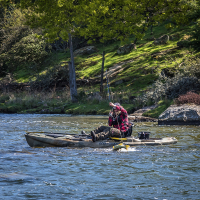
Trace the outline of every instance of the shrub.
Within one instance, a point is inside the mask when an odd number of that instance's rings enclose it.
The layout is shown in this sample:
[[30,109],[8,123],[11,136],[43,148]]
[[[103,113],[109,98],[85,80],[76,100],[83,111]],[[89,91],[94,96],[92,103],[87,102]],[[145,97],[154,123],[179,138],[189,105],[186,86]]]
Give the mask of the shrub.
[[62,65],[55,65],[55,66],[47,71],[46,74],[39,75],[35,81],[31,82],[30,81],[30,86],[31,90],[38,90],[47,91],[51,91],[57,87],[61,86],[62,87],[63,85],[67,86],[69,82],[69,74],[68,76],[69,70],[68,65],[60,66]]
[[200,58],[197,56],[191,58],[187,58],[184,60],[185,61],[181,63],[177,69],[179,72],[185,76],[194,76],[198,78],[200,78]]
[[32,34],[23,38],[18,42],[13,45],[8,51],[0,55],[0,59],[3,61],[3,65],[7,65],[10,71],[16,70],[15,69],[19,66],[23,66],[30,65],[32,62],[32,66],[41,63],[48,53],[45,50],[45,48],[46,44],[44,40],[41,40],[35,37],[36,36]]
[[196,24],[194,28],[192,33],[193,39],[195,39],[193,43],[194,47],[198,49],[199,51],[200,49],[200,8],[199,10],[200,6],[200,1],[197,1],[197,5],[195,7],[196,10],[194,11],[190,17],[191,22],[192,21],[196,21]]
[[200,95],[197,94],[191,91],[187,92],[186,94],[182,95],[179,96],[175,101],[175,102],[177,105],[184,104],[193,103],[199,105],[200,105]]
[[196,77],[192,76],[190,77],[186,77],[180,74],[178,74],[174,76],[176,77],[171,78],[167,77],[159,77],[161,78],[157,80],[145,94],[134,99],[134,103],[140,107],[144,106],[148,104],[148,102],[156,103],[161,100],[163,99],[167,99],[172,100],[179,97],[179,95],[183,95],[184,94],[188,91],[198,91],[200,87],[200,80]]
[[9,95],[1,95],[0,98],[0,103],[4,103],[9,100]]

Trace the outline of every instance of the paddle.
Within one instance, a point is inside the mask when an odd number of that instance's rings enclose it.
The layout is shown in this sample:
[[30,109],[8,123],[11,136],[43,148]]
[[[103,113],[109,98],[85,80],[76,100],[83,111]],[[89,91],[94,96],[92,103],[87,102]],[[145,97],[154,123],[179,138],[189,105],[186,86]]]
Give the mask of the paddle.
[[76,135],[78,134],[65,133],[60,133],[46,132],[43,131],[39,132],[40,131],[32,132],[26,131],[26,133],[44,133],[53,134],[57,134],[70,135]]
[[64,133],[60,133],[46,132],[43,131],[39,132],[40,131],[34,132],[30,132],[26,131],[26,133],[41,133],[53,134],[57,134],[68,135],[81,136],[89,136],[85,134],[82,134],[80,135],[78,134]]
[[110,139],[123,141],[127,141],[127,138],[122,138],[110,137]]

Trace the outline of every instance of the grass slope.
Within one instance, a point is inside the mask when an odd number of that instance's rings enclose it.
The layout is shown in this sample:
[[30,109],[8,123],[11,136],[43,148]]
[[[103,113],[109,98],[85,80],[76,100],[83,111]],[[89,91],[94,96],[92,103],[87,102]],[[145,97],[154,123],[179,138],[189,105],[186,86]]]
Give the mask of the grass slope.
[[[110,89],[112,93],[112,101],[117,101],[122,100],[126,109],[130,112],[135,109],[135,105],[132,105],[129,99],[132,96],[137,96],[146,91],[157,78],[159,74],[164,68],[173,69],[185,60],[191,58],[193,58],[200,54],[189,48],[176,49],[178,41],[190,38],[190,34],[193,26],[187,26],[177,29],[166,29],[164,24],[153,28],[153,34],[152,36],[148,30],[143,40],[138,41],[137,49],[132,51],[128,54],[123,55],[119,55],[116,53],[118,47],[132,42],[135,38],[130,38],[123,42],[117,41],[110,44],[95,44],[99,51],[89,56],[79,56],[75,57],[76,71],[77,79],[90,78],[94,79],[99,76],[100,76],[102,63],[102,52],[106,51],[105,60],[105,70],[108,70],[116,64],[126,62],[126,64],[122,64],[122,68],[113,78],[109,77]],[[27,104],[25,102],[24,104],[23,108],[19,108],[18,103],[14,103],[14,99],[8,98],[10,99],[0,104],[0,111],[5,111],[9,112],[9,106],[15,104],[16,110],[19,112],[37,112],[43,110],[47,113],[63,113],[61,112],[72,114],[107,114],[109,110],[108,101],[98,102],[83,101],[80,97],[78,104],[73,104],[69,103],[69,94],[65,90],[62,94],[55,91],[49,96],[49,99],[42,98],[42,94],[37,98],[29,94],[30,98]],[[27,82],[36,80],[37,76],[44,75],[46,74],[56,66],[62,66],[67,67],[66,63],[70,60],[69,50],[68,52],[53,53],[36,69],[29,68],[16,71],[15,76],[16,82]],[[149,41],[152,37],[157,38],[164,34],[168,34],[174,40],[170,40],[166,45],[153,45],[153,41]],[[98,92],[100,87],[98,83],[91,86],[78,85],[78,91],[79,95],[83,90],[85,94],[89,94],[92,92]],[[159,110],[158,107],[156,113],[146,113],[146,115],[151,116],[158,117],[159,113],[166,107],[161,105]],[[54,101],[55,106],[50,105],[48,109],[43,108],[44,103],[37,103],[45,101]],[[26,102],[25,97],[18,97],[21,101]],[[155,56],[151,55],[158,53],[163,52],[165,53]],[[175,49],[167,54],[165,52],[171,49]],[[31,101],[31,97],[35,99],[35,102]],[[104,85],[106,88],[106,81],[104,81]],[[58,106],[58,110],[54,108]]]

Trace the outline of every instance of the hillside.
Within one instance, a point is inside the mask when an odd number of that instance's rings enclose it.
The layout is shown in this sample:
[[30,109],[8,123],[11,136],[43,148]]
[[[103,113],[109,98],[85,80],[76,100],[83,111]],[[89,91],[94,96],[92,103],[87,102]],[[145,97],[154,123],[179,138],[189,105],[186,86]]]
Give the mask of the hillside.
[[[146,34],[143,40],[138,41],[136,47],[130,53],[119,55],[116,49],[127,44],[131,44],[134,38],[128,38],[125,42],[115,41],[110,41],[104,44],[99,43],[91,44],[97,48],[97,52],[86,56],[75,56],[76,73],[78,96],[78,103],[73,104],[70,102],[68,80],[68,72],[69,50],[61,50],[56,52],[52,51],[38,64],[34,68],[33,65],[25,66],[21,65],[6,76],[1,78],[1,82],[0,111],[10,113],[17,112],[22,113],[26,112],[33,113],[52,113],[87,114],[107,114],[110,109],[107,102],[109,101],[107,82],[108,80],[111,101],[120,102],[129,112],[129,113],[145,105],[150,105],[156,103],[150,99],[143,104],[141,100],[134,101],[142,95],[151,90],[152,84],[162,76],[170,77],[174,77],[176,73],[184,69],[181,63],[187,63],[184,67],[189,65],[194,61],[196,62],[199,58],[200,53],[196,51],[190,46],[177,46],[177,42],[185,40],[186,45],[190,38],[191,32],[195,25],[185,26],[180,28],[166,29],[165,24],[161,25],[153,28],[153,33],[149,30]],[[105,50],[104,83],[104,93],[101,101],[93,96],[99,95],[100,85],[100,79],[102,63],[102,54]],[[155,39],[166,34],[170,37],[166,44],[154,45]],[[169,104],[173,99],[159,102]]]

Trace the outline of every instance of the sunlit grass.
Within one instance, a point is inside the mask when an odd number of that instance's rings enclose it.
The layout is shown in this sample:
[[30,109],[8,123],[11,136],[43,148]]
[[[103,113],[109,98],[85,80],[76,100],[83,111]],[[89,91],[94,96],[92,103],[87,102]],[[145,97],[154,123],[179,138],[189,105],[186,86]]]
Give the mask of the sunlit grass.
[[[133,42],[135,38],[132,37],[123,42],[118,41],[108,44],[94,44],[97,48],[99,52],[86,56],[75,56],[76,76],[77,79],[89,78],[94,79],[100,77],[102,64],[102,52],[105,51],[104,71],[108,70],[115,65],[120,63],[122,66],[122,70],[113,77],[108,77],[110,89],[113,95],[111,96],[117,101],[122,100],[129,103],[129,96],[138,96],[145,92],[157,79],[161,71],[165,68],[170,68],[174,70],[185,60],[195,57],[198,53],[193,51],[193,49],[187,48],[177,49],[172,52],[166,53],[156,57],[152,57],[153,54],[166,51],[177,47],[177,42],[184,38],[188,39],[192,26],[188,27],[184,27],[180,29],[176,28],[167,30],[164,24],[153,28],[153,35],[151,35],[151,31],[148,30],[143,40],[138,41],[136,50],[132,50],[130,53],[123,55],[118,55],[117,52],[118,47]],[[38,76],[45,75],[56,66],[67,66],[70,59],[70,54],[68,49],[66,52],[54,53],[50,54],[49,57],[44,60],[42,64],[39,65],[37,71],[36,69],[18,70],[15,77],[16,81],[23,83],[36,80]],[[153,41],[147,40],[152,37],[157,38],[164,34],[173,35],[179,35],[173,41],[169,41],[167,44],[154,46]],[[91,92],[99,92],[100,87],[98,83],[90,86],[78,85],[78,92],[85,91],[87,95]],[[76,113],[85,111],[81,109],[85,106],[79,106],[78,104],[73,108],[71,104],[69,107],[69,112]],[[89,110],[85,113],[95,113],[95,107],[91,106]],[[106,85],[106,81],[104,78],[104,92],[107,93]],[[104,109],[99,104],[98,110]],[[126,64],[122,63],[127,61],[132,61]],[[29,101],[28,97],[22,101]],[[115,83],[120,80],[120,84]],[[48,98],[55,98],[49,96],[48,94]]]

